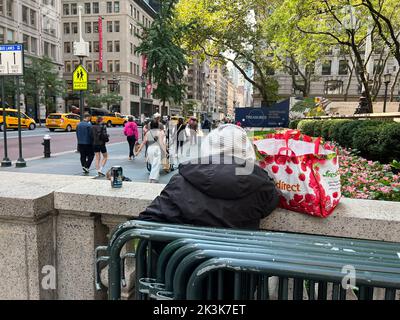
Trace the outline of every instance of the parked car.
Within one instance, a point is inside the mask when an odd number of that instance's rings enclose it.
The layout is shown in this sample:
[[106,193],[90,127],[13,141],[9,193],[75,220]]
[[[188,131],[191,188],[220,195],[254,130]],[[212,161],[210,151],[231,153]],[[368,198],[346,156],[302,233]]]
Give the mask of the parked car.
[[[11,128],[15,130],[18,129],[18,110],[16,109],[7,108],[6,111],[7,114],[6,121],[7,128]],[[21,128],[26,128],[30,130],[34,130],[36,128],[36,124],[35,120],[26,115],[24,112],[20,112],[21,124]],[[4,131],[4,126],[3,121],[4,123],[3,114],[3,109],[0,109],[0,131]]]
[[71,133],[72,130],[76,130],[76,128],[80,121],[80,116],[73,113],[53,113],[48,115],[46,119],[46,128],[53,132],[57,129],[61,129]]

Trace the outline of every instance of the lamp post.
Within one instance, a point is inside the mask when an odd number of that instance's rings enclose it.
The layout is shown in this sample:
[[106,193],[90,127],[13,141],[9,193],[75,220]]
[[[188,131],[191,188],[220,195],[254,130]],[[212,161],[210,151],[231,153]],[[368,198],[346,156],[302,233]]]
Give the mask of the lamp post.
[[387,90],[392,76],[389,72],[387,73],[382,77],[384,77],[385,89],[385,101],[383,103],[383,113],[387,112],[386,111],[386,106],[387,94]]
[[383,113],[387,112],[386,111],[387,95],[388,90],[388,86],[391,81],[391,75],[390,73],[386,73],[384,76],[385,91],[384,104],[383,109]]

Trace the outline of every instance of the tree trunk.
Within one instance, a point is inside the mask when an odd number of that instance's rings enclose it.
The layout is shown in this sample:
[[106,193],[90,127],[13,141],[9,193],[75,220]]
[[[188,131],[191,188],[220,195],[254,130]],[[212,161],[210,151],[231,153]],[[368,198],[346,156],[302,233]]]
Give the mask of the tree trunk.
[[394,98],[394,91],[397,84],[398,79],[400,74],[400,68],[397,72],[394,80],[391,87],[390,98],[390,102],[393,102]]

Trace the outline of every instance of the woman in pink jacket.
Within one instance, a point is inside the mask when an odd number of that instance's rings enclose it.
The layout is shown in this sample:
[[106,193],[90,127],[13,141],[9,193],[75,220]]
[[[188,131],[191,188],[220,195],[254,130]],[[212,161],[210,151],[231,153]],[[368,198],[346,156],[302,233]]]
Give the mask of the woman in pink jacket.
[[133,117],[129,117],[127,123],[125,124],[124,131],[125,136],[127,136],[127,140],[129,145],[129,160],[132,160],[134,157],[134,147],[137,142],[138,144],[138,129],[137,125],[134,121]]

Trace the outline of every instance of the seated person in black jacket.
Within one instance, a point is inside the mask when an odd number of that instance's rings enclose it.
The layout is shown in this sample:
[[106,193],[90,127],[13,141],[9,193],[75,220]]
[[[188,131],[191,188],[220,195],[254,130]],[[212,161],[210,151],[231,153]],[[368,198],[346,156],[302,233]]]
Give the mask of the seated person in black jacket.
[[179,166],[179,173],[172,177],[168,184],[157,198],[140,215],[138,219],[163,223],[186,224],[201,226],[247,229],[258,229],[260,220],[268,215],[277,207],[279,196],[274,183],[267,173],[256,164],[255,151],[243,128],[230,124],[220,126],[203,139],[200,158],[196,158]]

